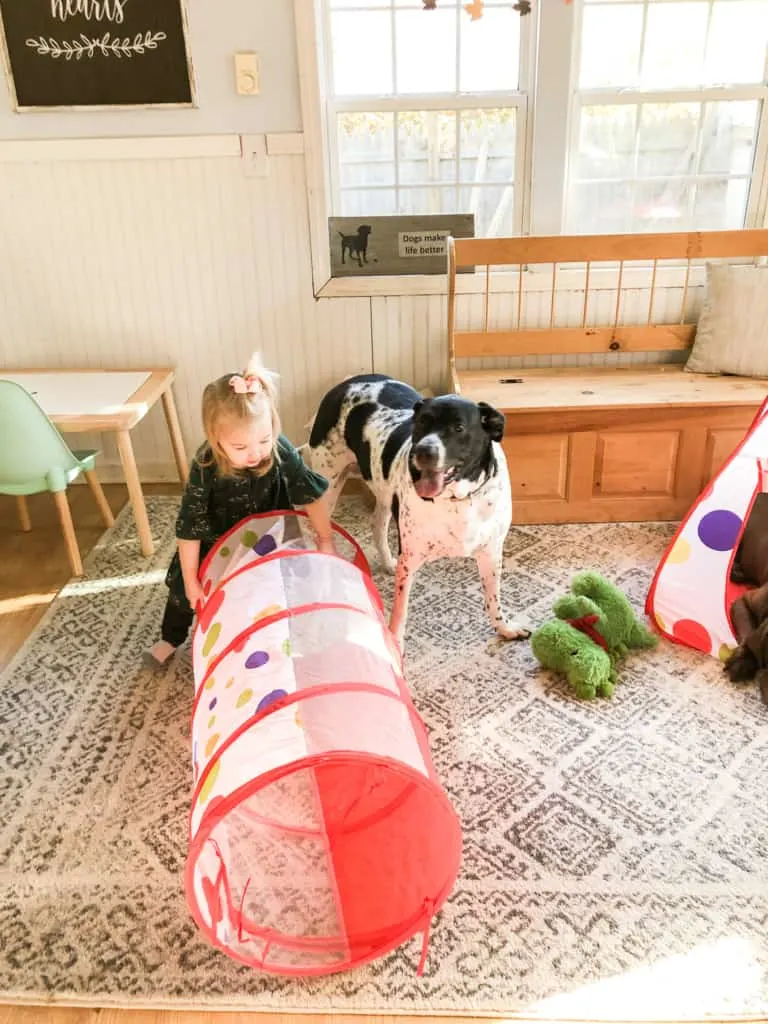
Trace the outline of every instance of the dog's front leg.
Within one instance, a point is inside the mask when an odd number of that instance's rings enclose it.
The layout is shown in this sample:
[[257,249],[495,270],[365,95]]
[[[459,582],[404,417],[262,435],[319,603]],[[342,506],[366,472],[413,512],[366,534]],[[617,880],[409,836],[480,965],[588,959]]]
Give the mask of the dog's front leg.
[[500,598],[500,589],[502,566],[502,547],[496,549],[482,548],[475,552],[475,556],[482,582],[486,611],[493,627],[502,638],[509,640],[518,640],[527,639],[531,632],[515,622],[507,623],[502,616]]
[[388,535],[388,530],[391,517],[391,509],[387,503],[377,500],[375,508],[373,525],[374,541],[383,566],[390,572],[394,572],[397,564],[391,552]]
[[390,629],[396,639],[401,651],[403,652],[409,597],[414,575],[420,563],[406,557],[401,553],[396,565],[395,576],[395,586],[393,606],[390,618]]

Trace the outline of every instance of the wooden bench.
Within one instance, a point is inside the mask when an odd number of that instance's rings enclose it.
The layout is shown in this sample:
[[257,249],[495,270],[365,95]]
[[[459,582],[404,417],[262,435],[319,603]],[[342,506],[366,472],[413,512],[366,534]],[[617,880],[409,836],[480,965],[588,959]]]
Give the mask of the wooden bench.
[[[681,362],[668,362],[671,352],[683,356],[694,340],[696,326],[689,312],[694,292],[702,292],[696,260],[755,259],[768,255],[768,229],[721,232],[635,235],[527,237],[449,240],[448,301],[449,369],[453,390],[473,400],[487,402],[506,413],[504,445],[508,458],[515,502],[515,521],[523,523],[669,520],[681,517],[739,440],[768,392],[768,380],[688,373]],[[531,358],[553,356],[560,363],[596,353],[609,354],[608,359],[629,361],[632,365],[527,367]],[[675,316],[654,317],[654,310],[678,296],[657,282],[670,274],[664,261],[675,261],[679,299]],[[458,267],[485,268],[484,297],[468,294]],[[550,263],[552,271],[533,292],[532,267]],[[577,325],[562,325],[564,263],[571,278],[564,318]],[[510,325],[497,327],[498,306],[506,303]],[[596,315],[610,297],[608,324]],[[508,274],[506,289],[498,290],[496,271]],[[639,358],[651,361],[638,364],[632,353],[654,353]],[[543,326],[529,326],[537,311]]]

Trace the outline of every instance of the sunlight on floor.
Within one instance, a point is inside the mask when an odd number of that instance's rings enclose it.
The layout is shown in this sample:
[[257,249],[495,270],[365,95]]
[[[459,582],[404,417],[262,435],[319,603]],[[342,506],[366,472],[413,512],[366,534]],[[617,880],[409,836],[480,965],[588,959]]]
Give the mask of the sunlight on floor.
[[71,580],[58,595],[55,590],[48,593],[33,593],[0,600],[0,616],[17,613],[38,605],[49,604],[57,597],[64,598],[79,597],[84,595],[101,593],[111,590],[155,585],[164,582],[167,569],[164,567],[157,570],[143,572],[139,574],[112,578]]
[[684,1018],[745,1013],[745,1007],[759,1005],[761,997],[761,966],[755,949],[749,941],[735,937],[696,947],[690,951],[594,984],[548,998],[526,1008],[526,1012],[550,1018],[643,1020]]
[[48,593],[36,593],[21,595],[17,597],[9,598],[0,600],[0,616],[8,614],[18,613],[32,607],[51,603],[56,596],[56,591],[54,590]]
[[117,577],[108,577],[100,579],[86,579],[70,581],[60,596],[69,597],[100,593],[114,589],[123,589],[155,585],[164,581],[167,571],[165,566],[157,570],[145,571],[139,574]]

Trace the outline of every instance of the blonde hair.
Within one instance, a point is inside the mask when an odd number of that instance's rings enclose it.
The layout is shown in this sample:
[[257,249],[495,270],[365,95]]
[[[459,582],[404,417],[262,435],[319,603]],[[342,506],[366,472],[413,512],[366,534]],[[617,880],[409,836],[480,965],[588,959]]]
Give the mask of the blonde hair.
[[276,375],[264,367],[260,353],[254,352],[242,374],[226,374],[205,386],[202,398],[202,418],[205,435],[211,450],[211,459],[206,464],[214,463],[223,476],[234,476],[239,471],[232,464],[222,448],[218,438],[221,424],[230,421],[241,423],[269,417],[273,436],[273,447],[270,459],[253,471],[260,476],[266,475],[278,460],[278,439],[281,428],[277,404]]

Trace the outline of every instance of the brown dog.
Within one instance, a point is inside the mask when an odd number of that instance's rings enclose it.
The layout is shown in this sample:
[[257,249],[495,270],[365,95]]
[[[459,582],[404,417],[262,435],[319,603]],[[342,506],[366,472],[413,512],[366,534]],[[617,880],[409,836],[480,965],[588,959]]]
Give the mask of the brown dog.
[[733,582],[751,583],[757,587],[734,601],[731,607],[731,619],[739,645],[726,662],[724,668],[732,682],[746,682],[756,677],[764,702],[768,705],[768,493],[757,496],[746,525],[731,573]]

